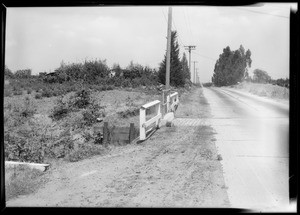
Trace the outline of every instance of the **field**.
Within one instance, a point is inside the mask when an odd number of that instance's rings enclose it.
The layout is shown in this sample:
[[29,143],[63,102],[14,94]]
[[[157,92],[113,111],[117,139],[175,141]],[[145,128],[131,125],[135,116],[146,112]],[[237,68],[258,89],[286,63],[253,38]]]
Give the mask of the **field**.
[[[5,160],[12,160],[28,162],[47,163],[51,164],[51,168],[54,169],[62,163],[75,162],[97,155],[103,155],[109,153],[110,150],[117,146],[111,145],[104,147],[99,140],[100,137],[94,131],[94,126],[102,127],[104,122],[108,122],[110,126],[129,126],[130,123],[134,123],[135,127],[139,128],[139,110],[140,106],[156,99],[161,100],[161,91],[155,88],[148,88],[142,86],[135,88],[117,88],[103,91],[87,87],[70,92],[63,95],[47,97],[39,97],[35,96],[40,92],[33,91],[29,94],[24,91],[19,95],[4,96]],[[6,169],[7,177],[5,178],[11,182],[6,184],[6,197],[11,198],[17,195],[34,192],[34,184],[38,184],[42,181],[43,175],[27,169],[13,169],[14,175],[11,169]],[[188,90],[184,89],[176,89],[180,94],[184,94]],[[24,175],[29,175],[28,180],[24,179]],[[98,122],[97,118],[101,118],[102,122]],[[23,183],[28,185],[22,187]]]
[[232,87],[247,92],[260,96],[274,99],[279,100],[289,100],[289,89],[287,88],[275,85],[269,84],[251,83],[243,82],[239,84]]

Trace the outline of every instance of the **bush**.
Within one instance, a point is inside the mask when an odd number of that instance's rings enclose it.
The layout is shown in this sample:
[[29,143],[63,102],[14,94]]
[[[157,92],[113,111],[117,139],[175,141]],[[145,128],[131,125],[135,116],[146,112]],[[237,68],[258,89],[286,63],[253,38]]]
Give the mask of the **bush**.
[[23,94],[22,90],[15,90],[13,94],[16,95],[22,95]]
[[124,111],[120,111],[116,113],[122,118],[127,118],[132,116],[136,116],[139,115],[139,108],[134,107],[130,107]]
[[105,117],[106,113],[105,115],[104,107],[94,103],[95,102],[92,102],[88,109],[83,111],[82,115],[83,117],[83,121],[85,126],[90,126],[97,122],[97,118],[100,117]]
[[77,91],[75,95],[75,101],[74,106],[81,109],[82,108],[86,108],[90,103],[90,91],[83,89],[84,90]]
[[130,80],[129,79],[125,79],[122,83],[122,87],[131,87],[132,85]]
[[46,149],[46,154],[51,157],[54,158],[63,158],[67,156],[67,155],[71,153],[71,152],[74,148],[74,141],[72,141],[70,136],[69,134],[63,137],[59,140],[50,146]]
[[53,109],[51,115],[50,113],[50,118],[51,118],[55,120],[59,120],[65,117],[66,117],[69,112],[70,109],[68,103],[63,101],[63,97],[61,97],[57,100],[57,104],[53,107],[55,108]]
[[51,89],[45,88],[44,88],[41,94],[42,97],[47,97],[48,98],[53,96],[53,91]]
[[21,134],[11,133],[6,133],[4,139],[5,137],[5,158],[8,160],[12,160],[28,162],[43,162],[44,158],[40,143],[35,141],[31,139],[28,142],[28,135],[30,138],[31,134],[30,133],[28,134],[27,132],[31,132],[30,130],[24,131],[18,132]]
[[203,83],[203,86],[206,87],[211,87],[213,83],[209,82],[210,83]]
[[90,126],[97,122],[97,118],[99,117],[95,116],[95,114],[90,110],[85,110],[82,114],[83,116],[84,124],[88,126]]
[[40,93],[36,93],[38,94],[35,94],[35,99],[42,99],[42,95]]
[[31,94],[32,93],[32,89],[27,89],[27,94]]
[[20,113],[21,113],[21,116],[25,117],[29,117],[33,116],[36,112],[36,108],[34,103],[31,101],[29,97],[26,97],[25,100],[23,108]]
[[8,89],[4,89],[4,97],[12,97],[13,94],[11,90]]

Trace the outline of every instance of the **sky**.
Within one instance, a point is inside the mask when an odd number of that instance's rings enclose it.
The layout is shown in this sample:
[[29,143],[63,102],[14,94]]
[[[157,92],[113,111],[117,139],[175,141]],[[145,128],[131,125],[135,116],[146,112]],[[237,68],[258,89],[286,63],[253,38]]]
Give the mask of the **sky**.
[[[61,62],[70,63],[82,62],[86,60],[105,60],[109,68],[116,62],[123,68],[129,65],[130,61],[153,68],[158,68],[165,55],[167,44],[167,28],[168,6],[117,6],[111,7],[45,7],[7,8],[6,26],[5,63],[12,72],[21,69],[32,69],[33,75],[42,72],[51,72],[60,66]],[[195,65],[201,82],[210,82],[212,77],[215,63],[219,56],[228,45],[234,51],[242,45],[246,50],[250,49],[251,53],[252,65],[249,71],[252,76],[252,71],[257,68],[265,70],[273,78],[289,78],[289,18],[290,8],[297,8],[297,3],[267,3],[245,7],[188,6],[172,6],[172,30],[176,30],[178,34],[178,42],[180,46],[180,58],[185,51],[188,58],[188,52],[184,46],[195,45],[196,49],[192,51],[191,56],[192,61],[198,61]],[[194,67],[192,63],[192,72]]]

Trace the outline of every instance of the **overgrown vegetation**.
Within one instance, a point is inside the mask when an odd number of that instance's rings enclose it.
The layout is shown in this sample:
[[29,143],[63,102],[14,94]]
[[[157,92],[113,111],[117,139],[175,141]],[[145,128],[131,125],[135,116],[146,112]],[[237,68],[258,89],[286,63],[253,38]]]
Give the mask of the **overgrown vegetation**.
[[[4,117],[4,126],[5,160],[12,160],[30,162],[44,162],[49,159],[62,158],[71,161],[76,161],[97,154],[103,153],[104,149],[102,145],[95,145],[95,143],[101,143],[101,135],[93,133],[92,128],[97,122],[97,118],[104,118],[107,116],[106,107],[102,105],[100,101],[95,102],[91,96],[91,92],[98,92],[124,88],[129,91],[134,88],[147,94],[154,94],[161,91],[161,81],[157,71],[146,66],[131,62],[126,68],[121,68],[118,64],[114,64],[112,68],[107,67],[105,60],[93,60],[80,63],[76,63],[66,64],[62,62],[59,68],[55,69],[53,73],[39,73],[39,75],[32,75],[30,69],[19,70],[14,73],[5,66],[5,83],[4,94],[5,98]],[[128,100],[125,105],[120,109],[114,111],[119,120],[125,119],[139,115],[139,106]],[[184,77],[189,78],[186,56],[180,62],[174,54],[173,60],[179,68],[183,68]],[[51,109],[46,113],[42,114],[36,111],[37,104],[41,105],[54,100],[55,102]],[[183,77],[172,73],[171,78],[171,84],[183,86],[174,79]],[[173,34],[173,40],[175,41],[177,35]],[[7,99],[11,101],[7,103]]]
[[[36,111],[36,107],[35,100],[27,97],[17,103],[11,103],[5,107],[4,118],[5,129],[4,133],[5,151],[5,156],[6,160],[12,160],[30,162],[43,162],[47,158],[71,158],[77,153],[75,160],[82,156],[87,157],[87,150],[91,147],[83,143],[92,144],[95,138],[93,134],[87,135],[87,132],[93,124],[97,123],[97,117],[101,117],[105,116],[104,108],[95,103],[90,97],[90,91],[85,89],[76,91],[73,95],[59,97],[50,115],[50,122],[45,124],[46,119],[37,120]],[[48,129],[56,125],[51,122],[51,118],[55,123],[57,120],[57,126],[62,127],[62,131],[54,133]],[[72,139],[74,135],[73,132],[84,139],[80,144]],[[69,116],[72,120],[65,122],[60,120]],[[102,149],[90,154],[102,153],[104,149]],[[80,150],[84,150],[86,152],[81,154]]]
[[29,168],[29,167],[21,165],[13,167],[5,167],[5,192],[6,200],[12,199],[13,198],[19,195],[25,195],[34,192],[39,188],[43,181],[43,177],[44,173],[38,170]]

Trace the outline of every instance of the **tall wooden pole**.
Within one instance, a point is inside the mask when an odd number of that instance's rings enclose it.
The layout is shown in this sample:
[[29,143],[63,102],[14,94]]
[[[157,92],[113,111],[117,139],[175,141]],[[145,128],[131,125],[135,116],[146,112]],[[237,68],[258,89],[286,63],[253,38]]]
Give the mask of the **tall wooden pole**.
[[184,45],[185,49],[189,51],[189,69],[191,82],[193,82],[193,76],[191,68],[191,50],[193,50],[197,47],[193,45],[188,45],[190,46],[185,46]]
[[168,18],[168,24],[167,41],[167,50],[166,73],[166,89],[168,90],[170,87],[170,63],[171,55],[170,57],[171,47],[171,36],[172,20],[172,7],[169,7]]

